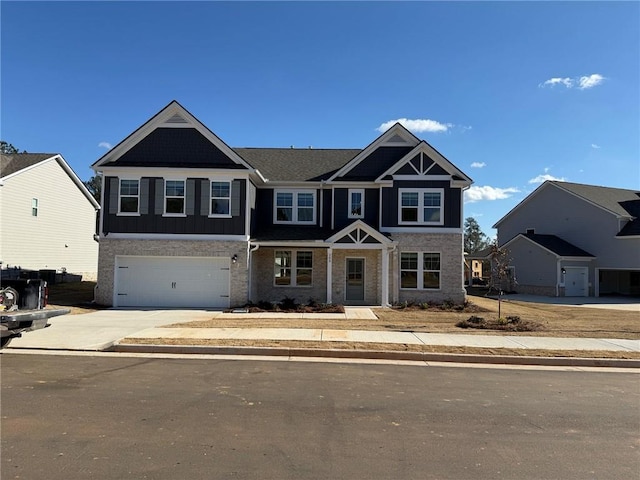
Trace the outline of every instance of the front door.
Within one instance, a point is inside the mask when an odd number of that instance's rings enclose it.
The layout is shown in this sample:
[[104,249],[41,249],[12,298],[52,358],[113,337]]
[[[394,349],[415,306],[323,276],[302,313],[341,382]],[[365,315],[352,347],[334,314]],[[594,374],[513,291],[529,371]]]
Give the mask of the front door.
[[347,303],[352,302],[364,302],[364,258],[346,258],[346,283],[345,300]]
[[585,267],[566,267],[565,280],[565,296],[569,297],[571,296],[584,297],[588,296],[588,269]]

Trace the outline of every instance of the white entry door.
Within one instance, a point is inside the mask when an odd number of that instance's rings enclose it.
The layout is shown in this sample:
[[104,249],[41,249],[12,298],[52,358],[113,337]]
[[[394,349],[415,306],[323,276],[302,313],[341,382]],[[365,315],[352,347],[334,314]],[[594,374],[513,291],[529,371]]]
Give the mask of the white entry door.
[[565,296],[584,297],[588,296],[588,269],[585,267],[566,267],[565,280]]
[[123,307],[163,307],[186,308],[229,308],[230,268],[229,258],[223,257],[160,257],[116,256],[115,277],[114,306]]

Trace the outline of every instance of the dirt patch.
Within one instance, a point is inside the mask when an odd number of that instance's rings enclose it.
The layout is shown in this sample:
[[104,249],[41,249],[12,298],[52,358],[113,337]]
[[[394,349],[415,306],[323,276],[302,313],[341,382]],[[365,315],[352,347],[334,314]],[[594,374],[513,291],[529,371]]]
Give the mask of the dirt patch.
[[191,339],[179,338],[175,339],[139,338],[125,338],[120,342],[124,344],[187,345],[228,347],[260,347],[306,349],[322,349],[384,351],[421,352],[486,355],[557,357],[592,358],[625,359],[640,359],[640,352],[607,351],[573,350],[569,351],[555,350],[522,349],[494,348],[459,347],[424,345],[351,342],[280,341],[270,340],[261,340]]

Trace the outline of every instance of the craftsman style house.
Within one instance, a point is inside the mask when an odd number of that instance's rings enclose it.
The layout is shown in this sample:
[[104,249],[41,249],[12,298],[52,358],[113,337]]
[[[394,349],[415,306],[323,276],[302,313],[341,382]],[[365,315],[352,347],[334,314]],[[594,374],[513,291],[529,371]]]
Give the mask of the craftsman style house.
[[289,297],[300,303],[315,302],[351,305],[387,305],[393,302],[464,301],[465,293],[463,286],[462,214],[463,192],[473,181],[424,141],[419,139],[397,123],[364,149],[231,148],[174,100],[92,165],[103,179],[97,302],[105,305],[124,306],[224,308],[262,301],[278,302]]

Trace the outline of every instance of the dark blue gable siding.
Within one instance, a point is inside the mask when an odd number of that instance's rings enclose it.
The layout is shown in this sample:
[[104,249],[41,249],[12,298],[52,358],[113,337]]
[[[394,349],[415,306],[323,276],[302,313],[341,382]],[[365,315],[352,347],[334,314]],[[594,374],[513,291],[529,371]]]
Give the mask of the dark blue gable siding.
[[[140,216],[119,216],[115,213],[110,213],[111,189],[111,177],[105,177],[105,184],[103,216],[103,229],[105,233],[168,234],[238,235],[245,235],[245,218],[246,180],[234,180],[232,188],[240,188],[239,195],[232,195],[232,201],[240,202],[238,206],[232,205],[232,213],[239,213],[229,218],[210,218],[206,215],[201,215],[201,203],[202,183],[208,179],[192,178],[187,179],[187,188],[194,188],[193,197],[193,212],[185,217],[170,217],[154,213],[158,211],[163,211],[163,204],[158,202],[164,202],[164,191],[156,192],[156,180],[163,180],[156,177],[145,177],[140,181],[148,180],[148,195],[140,198]],[[118,196],[116,191],[115,196],[116,203]],[[191,196],[191,192],[187,192],[187,197]]]
[[390,168],[414,148],[412,147],[380,147],[370,154],[370,155],[349,171],[342,177],[336,179],[340,181],[373,181]]
[[444,189],[444,197],[442,200],[444,204],[444,225],[438,226],[420,225],[416,225],[417,227],[430,228],[459,228],[462,226],[461,211],[462,192],[460,188],[450,188],[450,181],[395,181],[392,188],[383,188],[382,193],[383,197],[382,227],[407,227],[407,225],[399,225],[398,212],[399,193],[398,188],[440,188]]
[[[340,230],[358,219],[348,218],[348,188],[336,188],[334,193],[335,207],[334,220],[335,230]],[[365,189],[364,208],[364,218],[360,219],[374,228],[378,229],[379,217],[379,190],[375,189]]]
[[169,167],[178,168],[182,167],[223,168],[227,169],[231,168],[246,169],[243,165],[237,163],[232,160],[194,128],[157,128],[114,162],[107,166],[133,166],[156,167]]

